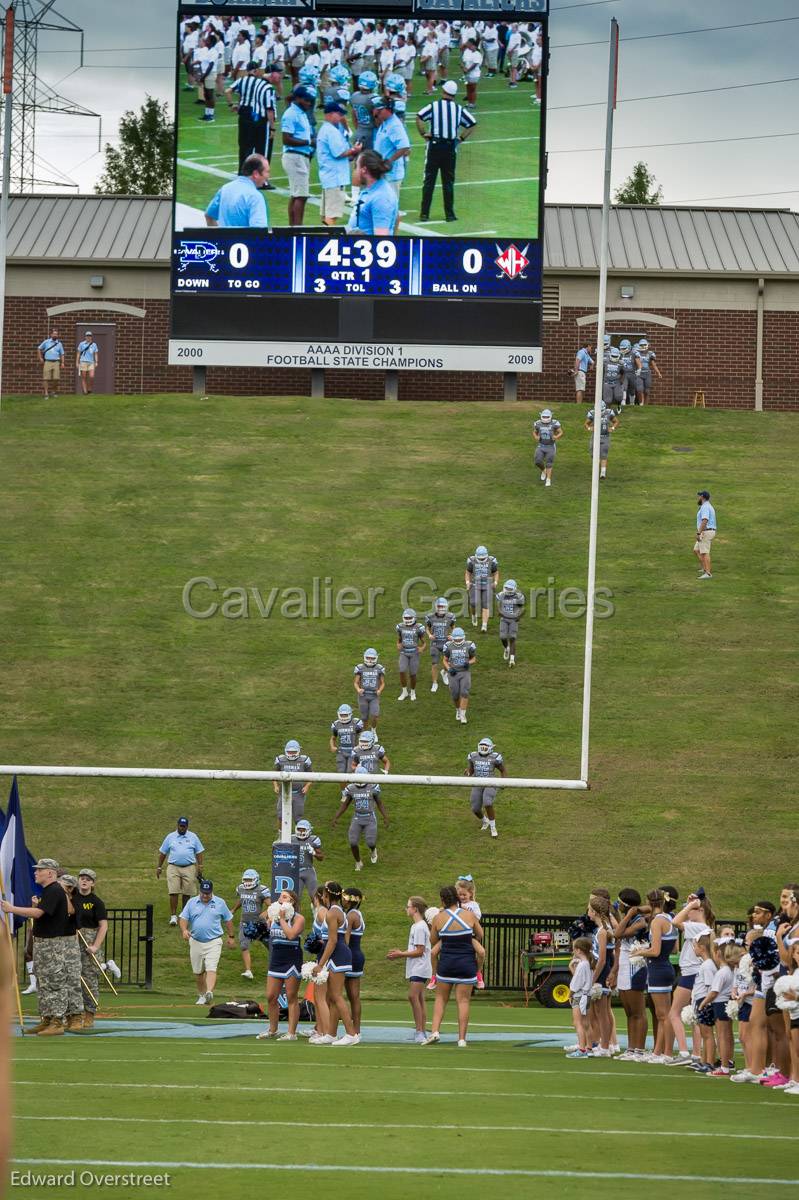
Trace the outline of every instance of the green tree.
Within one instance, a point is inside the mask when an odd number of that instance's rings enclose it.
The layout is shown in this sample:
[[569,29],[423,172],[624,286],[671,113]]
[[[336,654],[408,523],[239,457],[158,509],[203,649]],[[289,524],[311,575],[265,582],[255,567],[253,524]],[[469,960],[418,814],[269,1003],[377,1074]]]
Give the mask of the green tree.
[[173,123],[169,119],[168,106],[148,95],[138,114],[131,111],[125,112],[120,121],[118,147],[105,146],[105,169],[95,189],[98,194],[135,195],[170,195],[172,191],[174,144],[175,135]]
[[663,198],[663,189],[657,182],[655,177],[645,162],[639,161],[634,167],[630,176],[615,193],[614,200],[616,204],[627,205],[659,205]]

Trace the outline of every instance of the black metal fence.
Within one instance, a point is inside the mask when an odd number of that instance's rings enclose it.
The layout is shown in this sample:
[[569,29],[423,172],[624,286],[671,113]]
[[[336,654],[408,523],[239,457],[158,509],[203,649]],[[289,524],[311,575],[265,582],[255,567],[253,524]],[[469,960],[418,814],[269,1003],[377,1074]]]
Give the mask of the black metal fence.
[[[140,908],[117,908],[108,910],[108,931],[99,961],[114,960],[121,972],[121,980],[115,982],[116,987],[131,986],[152,990],[153,978],[153,905]],[[27,978],[25,968],[25,931],[23,927],[16,939],[18,976],[22,987],[26,986]]]
[[[533,948],[533,935],[537,933],[567,931],[574,921],[579,919],[574,915],[524,914],[496,914],[484,913],[481,919],[485,936],[486,957],[483,971],[486,989],[498,991],[524,990],[524,972],[523,952]],[[741,937],[746,933],[746,922],[717,920],[716,925],[717,931],[723,924],[734,927],[736,937]],[[558,947],[547,947],[551,951]]]

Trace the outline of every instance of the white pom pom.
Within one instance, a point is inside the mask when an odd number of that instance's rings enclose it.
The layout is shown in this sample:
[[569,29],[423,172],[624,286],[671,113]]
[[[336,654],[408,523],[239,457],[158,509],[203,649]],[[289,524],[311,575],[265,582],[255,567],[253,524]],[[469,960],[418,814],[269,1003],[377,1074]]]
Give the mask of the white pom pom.
[[308,981],[312,976],[313,969],[316,964],[312,961],[308,961],[303,963],[301,970],[301,978]]
[[644,967],[646,966],[646,959],[637,957],[630,957],[629,961],[631,974],[635,974]]
[[751,982],[753,978],[753,969],[751,955],[747,953],[741,959],[738,965],[738,973],[744,981]]
[[596,1000],[602,997],[603,991],[602,985],[598,983],[594,983],[590,989],[589,996],[591,1000]]
[[681,1012],[681,1020],[684,1025],[691,1026],[696,1023],[695,1011],[692,1004],[684,1006]]
[[329,970],[327,967],[323,967],[317,974],[313,979],[315,983],[322,984],[326,982],[328,978],[329,974]]
[[727,1016],[732,1020],[737,1020],[739,1013],[739,1002],[735,1000],[729,1000],[726,1004],[725,1009]]
[[773,986],[776,997],[784,996],[785,992],[793,992],[796,987],[796,983],[792,977],[787,975],[777,978]]
[[437,916],[440,911],[439,907],[430,906],[425,911],[424,918],[428,925],[432,924],[433,919]]
[[274,902],[267,908],[267,915],[270,921],[273,922],[277,920],[280,913],[280,906],[279,902]]
[[289,902],[283,902],[279,907],[281,915],[289,922],[293,917],[295,912],[293,905]]

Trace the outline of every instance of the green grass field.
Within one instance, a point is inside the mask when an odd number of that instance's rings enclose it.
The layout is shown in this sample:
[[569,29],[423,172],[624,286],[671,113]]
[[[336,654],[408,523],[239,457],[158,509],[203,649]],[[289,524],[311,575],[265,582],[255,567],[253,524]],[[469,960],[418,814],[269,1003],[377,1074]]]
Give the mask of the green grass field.
[[[457,223],[445,226],[440,181],[427,224],[418,225],[424,158],[424,143],[416,129],[413,114],[426,103],[424,78],[415,78],[408,104],[407,125],[412,147],[407,176],[402,188],[400,209],[408,213],[397,228],[400,233],[468,235],[533,238],[538,227],[540,108],[532,103],[533,87],[528,82],[511,92],[504,76],[480,81],[476,114],[478,127],[459,151],[456,190]],[[220,96],[215,124],[201,123],[202,108],[195,104],[196,93],[179,91],[178,134],[177,201],[203,212],[219,186],[238,171],[237,118]],[[279,135],[272,159],[272,181],[278,190],[266,193],[273,226],[287,225],[287,180],[281,164],[281,144]],[[306,209],[305,224],[318,226],[320,190],[316,168],[312,167],[311,199]],[[279,103],[278,120],[285,107]],[[465,98],[461,84],[459,99]]]
[[[584,584],[590,471],[581,410],[563,405],[556,414],[565,425],[552,488],[544,491],[530,465],[530,405],[380,404],[299,399],[94,396],[9,401],[0,424],[4,493],[0,724],[5,762],[266,768],[288,737],[298,736],[317,767],[331,767],[326,731],[339,703],[352,699],[351,672],[365,645],[376,644],[390,673],[380,734],[397,771],[456,772],[484,732],[505,752],[511,774],[574,776],[578,770],[583,624],[560,613],[524,623],[515,673],[504,665],[495,627],[480,636],[469,726],[456,725],[446,691],[430,696],[425,663],[417,705],[398,705],[393,635],[405,579],[428,575],[434,593],[461,584],[464,558],[483,540],[523,588]],[[485,911],[577,911],[589,886],[705,885],[718,911],[734,916],[796,874],[786,836],[794,822],[797,577],[790,547],[798,516],[794,477],[799,431],[793,416],[649,408],[624,413],[601,498],[598,584],[612,590],[616,615],[598,623],[590,793],[509,793],[499,799],[499,840],[483,840],[463,792],[385,788],[392,826],[381,834],[379,864],[354,877],[343,828],[330,832],[336,787],[314,788],[307,811],[324,840],[329,876],[363,884],[368,926],[364,1016],[370,1030],[407,1023],[402,976],[382,955],[406,939],[405,898],[471,870]],[[99,1162],[96,1171],[169,1170],[176,1199],[210,1185],[221,1200],[288,1178],[335,1196],[481,1196],[507,1189],[523,1197],[666,1197],[687,1184],[693,1197],[756,1196],[794,1178],[795,1112],[790,1098],[655,1067],[566,1060],[541,1037],[566,1030],[568,1015],[481,996],[474,1005],[474,1041],[467,1051],[368,1042],[344,1057],[305,1045],[108,1036],[16,1042],[16,1170],[57,1171]],[[74,868],[94,865],[109,904],[158,904],[154,996],[129,992],[104,1010],[124,1018],[195,1021],[190,973],[153,872],[158,843],[184,810],[207,845],[207,871],[228,898],[246,865],[267,873],[275,800],[266,786],[21,779],[28,844]],[[385,587],[373,620],[260,618],[192,620],[180,604],[185,582],[201,574],[225,587],[310,587],[314,575],[345,585]],[[711,489],[720,519],[713,582],[699,585],[691,549],[695,491]],[[242,988],[236,954],[224,953],[217,995],[260,996],[261,983]],[[505,1030],[508,1041],[480,1041],[480,1034]],[[18,1188],[12,1194],[43,1197],[53,1190]]]

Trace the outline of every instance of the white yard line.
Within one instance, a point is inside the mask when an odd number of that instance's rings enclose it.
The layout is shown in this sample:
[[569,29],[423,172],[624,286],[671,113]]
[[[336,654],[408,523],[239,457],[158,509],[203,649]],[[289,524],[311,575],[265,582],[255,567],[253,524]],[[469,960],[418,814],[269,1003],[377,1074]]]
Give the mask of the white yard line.
[[277,1171],[360,1174],[400,1174],[429,1177],[438,1176],[472,1176],[556,1179],[632,1180],[652,1182],[718,1183],[728,1185],[745,1185],[749,1187],[797,1186],[799,1179],[676,1174],[635,1172],[613,1172],[527,1169],[428,1167],[347,1165],[300,1162],[292,1163],[240,1163],[187,1161],[21,1158],[11,1160],[14,1165],[38,1166],[93,1167],[165,1171],[183,1169],[231,1171]]

